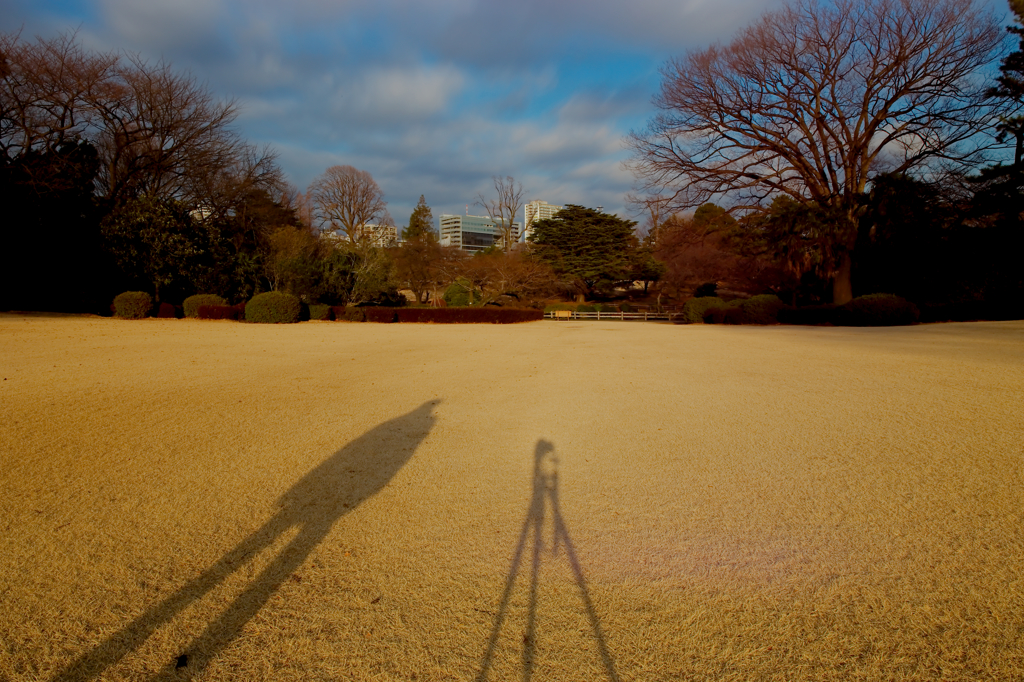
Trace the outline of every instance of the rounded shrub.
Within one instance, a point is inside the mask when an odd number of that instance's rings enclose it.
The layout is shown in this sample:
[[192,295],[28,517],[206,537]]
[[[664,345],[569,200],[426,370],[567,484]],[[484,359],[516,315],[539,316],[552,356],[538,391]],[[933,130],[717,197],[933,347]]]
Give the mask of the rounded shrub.
[[224,306],[229,304],[222,296],[214,294],[196,294],[185,299],[182,305],[185,317],[190,318],[198,318],[198,307],[204,305],[213,306]]
[[893,294],[871,294],[864,296],[858,297],[837,308],[834,324],[845,326],[895,326],[916,324],[920,316],[919,310],[913,303]]
[[293,323],[298,322],[301,310],[300,300],[295,296],[282,292],[271,291],[259,294],[251,299],[245,306],[245,321],[259,323]]
[[787,305],[776,295],[758,295],[744,300],[741,305],[745,324],[774,324],[779,321],[778,317],[779,313]]
[[684,304],[681,318],[677,322],[685,324],[693,324],[702,323],[707,312],[713,308],[725,308],[729,306],[725,301],[717,297],[700,297],[690,299]]
[[150,295],[146,292],[134,291],[124,292],[115,297],[113,302],[115,314],[119,317],[127,319],[141,319],[147,317],[153,306],[153,301]]
[[628,303],[623,303],[619,305],[619,309],[621,312],[628,313],[633,311],[633,310],[632,306]]
[[593,305],[587,304],[581,304],[576,306],[576,312],[581,313],[590,313],[597,312],[597,307]]

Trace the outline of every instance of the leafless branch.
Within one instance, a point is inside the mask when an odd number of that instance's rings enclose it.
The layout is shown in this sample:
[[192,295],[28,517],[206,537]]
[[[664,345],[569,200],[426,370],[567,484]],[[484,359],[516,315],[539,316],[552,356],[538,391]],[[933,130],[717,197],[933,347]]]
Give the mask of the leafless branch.
[[478,205],[482,206],[501,232],[501,240],[504,251],[508,254],[513,247],[517,236],[514,226],[517,214],[524,204],[525,193],[521,184],[516,182],[513,177],[509,176],[504,177],[494,176],[493,180],[496,198],[492,199],[485,198],[482,194],[478,196]]

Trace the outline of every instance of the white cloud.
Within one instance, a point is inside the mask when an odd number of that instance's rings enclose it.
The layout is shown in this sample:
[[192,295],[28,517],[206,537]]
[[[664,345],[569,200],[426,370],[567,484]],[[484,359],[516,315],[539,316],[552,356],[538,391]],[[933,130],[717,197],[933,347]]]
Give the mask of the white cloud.
[[173,48],[177,50],[201,45],[216,39],[218,28],[226,18],[223,5],[215,0],[147,0],[143,3],[136,0],[99,0],[99,7],[109,26],[118,37],[134,48],[157,52]]
[[339,108],[379,120],[415,120],[435,115],[454,105],[454,99],[461,91],[465,83],[465,77],[463,73],[451,66],[435,66],[418,65],[411,67],[392,67],[372,68],[365,72],[349,91],[339,93]]

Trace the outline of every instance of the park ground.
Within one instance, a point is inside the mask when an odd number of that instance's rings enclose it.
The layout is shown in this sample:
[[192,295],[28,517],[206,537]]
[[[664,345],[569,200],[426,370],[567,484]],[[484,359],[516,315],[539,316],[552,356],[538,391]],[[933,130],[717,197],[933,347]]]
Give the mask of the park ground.
[[547,321],[515,325],[392,325],[322,322],[275,326],[229,322],[0,314],[0,680],[922,680],[1024,679],[1024,321],[869,329]]

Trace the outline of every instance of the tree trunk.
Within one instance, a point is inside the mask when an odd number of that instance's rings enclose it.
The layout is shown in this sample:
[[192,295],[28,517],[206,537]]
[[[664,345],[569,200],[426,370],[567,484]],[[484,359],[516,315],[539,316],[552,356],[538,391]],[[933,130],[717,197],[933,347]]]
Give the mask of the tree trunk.
[[842,305],[852,300],[852,257],[850,251],[845,251],[842,256],[833,281],[833,303],[837,305]]

